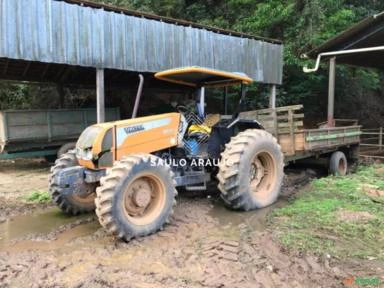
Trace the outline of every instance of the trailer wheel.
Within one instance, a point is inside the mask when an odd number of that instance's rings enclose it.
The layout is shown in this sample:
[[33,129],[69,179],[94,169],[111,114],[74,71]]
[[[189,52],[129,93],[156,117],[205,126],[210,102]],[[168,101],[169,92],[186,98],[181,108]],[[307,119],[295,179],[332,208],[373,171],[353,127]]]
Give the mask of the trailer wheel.
[[284,172],[284,158],[279,145],[274,137],[269,133],[263,130],[253,129],[248,129],[234,137],[231,140],[226,146],[222,156],[217,177],[219,181],[218,187],[221,192],[221,196],[227,206],[233,209],[246,211],[265,207],[275,202],[279,194],[282,183]]
[[96,184],[83,184],[87,186],[87,195],[83,197],[71,194],[64,194],[61,187],[59,185],[59,179],[56,177],[60,170],[70,167],[77,166],[78,162],[74,150],[62,155],[62,157],[56,160],[55,165],[51,169],[51,173],[49,181],[49,189],[53,202],[65,213],[71,215],[76,215],[82,213],[92,212],[95,208],[95,202],[94,204],[95,196]]
[[172,172],[168,165],[167,167],[163,160],[153,155],[145,154],[137,154],[125,157],[120,161],[116,162],[112,168],[108,169],[105,177],[101,178],[101,185],[97,188],[96,211],[100,224],[111,234],[123,240],[128,241],[133,238],[146,236],[160,230],[167,221],[173,212],[173,208],[176,203],[175,198],[177,194],[175,187],[176,183]]
[[330,174],[337,176],[345,176],[347,173],[348,168],[348,164],[347,159],[344,153],[340,151],[337,151],[332,153],[330,158],[329,167]]
[[59,158],[63,155],[70,151],[71,150],[75,149],[76,145],[76,142],[70,142],[68,143],[67,143],[63,145],[58,149],[57,154],[57,158]]

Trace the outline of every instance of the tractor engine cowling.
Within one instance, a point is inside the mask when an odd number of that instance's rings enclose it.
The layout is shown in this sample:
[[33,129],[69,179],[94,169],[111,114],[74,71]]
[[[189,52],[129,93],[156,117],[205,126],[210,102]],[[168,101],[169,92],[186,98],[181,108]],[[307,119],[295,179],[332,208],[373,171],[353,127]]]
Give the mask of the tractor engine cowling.
[[179,113],[168,113],[159,115],[143,117],[126,120],[96,124],[85,129],[79,138],[76,147],[76,156],[80,165],[87,168],[96,170],[111,167],[113,163],[130,154],[137,153],[152,153],[178,145],[179,139],[179,130],[181,118]]

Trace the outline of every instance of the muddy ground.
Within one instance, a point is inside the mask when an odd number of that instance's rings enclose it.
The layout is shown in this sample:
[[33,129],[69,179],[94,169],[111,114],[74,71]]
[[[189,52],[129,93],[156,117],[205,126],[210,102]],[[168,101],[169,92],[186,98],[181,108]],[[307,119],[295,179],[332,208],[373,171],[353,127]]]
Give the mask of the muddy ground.
[[329,255],[318,257],[311,255],[298,255],[281,248],[276,238],[276,234],[269,222],[269,213],[272,209],[287,204],[287,200],[295,194],[305,190],[305,186],[311,178],[318,174],[311,170],[288,169],[282,194],[278,202],[271,207],[257,211],[245,213],[238,213],[225,209],[218,196],[216,189],[211,189],[209,193],[200,193],[192,196],[181,192],[171,223],[162,231],[149,237],[125,243],[108,236],[98,223],[94,215],[85,215],[78,217],[66,217],[56,208],[49,204],[30,204],[25,201],[25,195],[33,191],[47,191],[48,165],[40,160],[33,161],[0,162],[0,287],[168,287],[342,287],[344,279],[351,276],[380,275],[384,268],[367,261],[341,261]]

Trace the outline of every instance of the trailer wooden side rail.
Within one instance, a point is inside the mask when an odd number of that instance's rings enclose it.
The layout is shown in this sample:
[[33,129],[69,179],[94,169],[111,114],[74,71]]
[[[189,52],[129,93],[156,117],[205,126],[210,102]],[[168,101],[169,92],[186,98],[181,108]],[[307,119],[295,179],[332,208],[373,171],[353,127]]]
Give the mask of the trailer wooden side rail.
[[328,127],[326,122],[319,124],[317,129],[303,129],[304,124],[303,121],[304,115],[301,111],[304,105],[294,105],[290,106],[250,111],[240,113],[240,118],[249,120],[256,119],[262,124],[265,129],[277,138],[287,162],[293,161],[299,159],[332,152],[341,149],[347,150],[351,147],[358,147],[360,142],[361,129],[356,120],[342,119],[335,119],[336,127]]

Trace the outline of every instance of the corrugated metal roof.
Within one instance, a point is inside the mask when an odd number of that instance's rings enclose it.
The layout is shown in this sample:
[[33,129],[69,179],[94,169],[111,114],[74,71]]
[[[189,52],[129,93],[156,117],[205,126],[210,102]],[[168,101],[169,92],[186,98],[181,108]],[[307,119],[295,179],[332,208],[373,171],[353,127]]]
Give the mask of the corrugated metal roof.
[[110,11],[119,13],[123,13],[127,15],[156,20],[168,23],[196,28],[204,29],[210,31],[227,35],[231,35],[241,37],[252,39],[261,40],[267,42],[281,44],[282,42],[281,40],[264,37],[249,34],[220,28],[196,23],[188,21],[181,19],[177,19],[148,13],[140,11],[131,10],[126,8],[117,7],[112,5],[84,0],[56,0],[59,1],[63,1],[69,3],[77,4],[88,7],[99,8],[103,9],[106,11]]
[[[380,46],[384,46],[384,12],[370,16],[340,33],[336,36],[310,51],[303,55],[315,59],[319,53],[329,52],[372,47]],[[384,68],[384,63],[383,58],[384,54],[381,50],[377,52],[368,52],[357,54],[337,56],[337,62],[351,65],[367,67]]]
[[281,84],[282,80],[283,56],[283,49],[282,45],[259,40],[216,33],[203,29],[172,24],[162,21],[134,16],[105,10],[98,7],[81,6],[77,4],[70,4],[64,1],[44,0],[0,0],[0,58],[5,58],[52,63],[143,72],[155,72],[176,67],[196,65],[228,71],[240,71],[246,73],[256,81],[266,83]]

